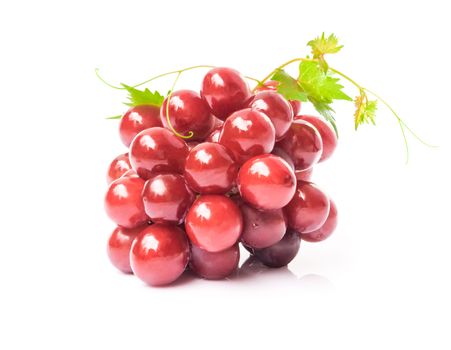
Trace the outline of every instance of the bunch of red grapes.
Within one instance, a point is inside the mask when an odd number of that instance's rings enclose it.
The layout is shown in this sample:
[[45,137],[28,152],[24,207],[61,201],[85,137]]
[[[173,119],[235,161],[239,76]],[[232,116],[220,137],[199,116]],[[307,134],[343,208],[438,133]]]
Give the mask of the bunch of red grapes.
[[[122,142],[129,148],[129,152],[114,159],[108,170],[109,187],[105,199],[105,208],[108,215],[117,225],[108,242],[108,255],[114,266],[125,273],[132,273],[149,285],[162,285],[172,283],[188,268],[203,279],[225,279],[237,269],[239,261],[239,243],[264,264],[271,267],[286,266],[298,253],[301,240],[316,242],[326,239],[335,229],[337,221],[337,210],[333,201],[311,181],[312,166],[329,158],[334,151],[337,141],[334,131],[322,118],[300,114],[300,101],[288,101],[276,91],[278,82],[271,81],[259,86],[252,92],[241,74],[231,68],[213,68],[203,78],[200,94],[190,90],[175,91],[166,98],[162,106],[142,105],[130,108],[122,117],[119,129]],[[191,133],[193,137],[183,138],[177,135]]]

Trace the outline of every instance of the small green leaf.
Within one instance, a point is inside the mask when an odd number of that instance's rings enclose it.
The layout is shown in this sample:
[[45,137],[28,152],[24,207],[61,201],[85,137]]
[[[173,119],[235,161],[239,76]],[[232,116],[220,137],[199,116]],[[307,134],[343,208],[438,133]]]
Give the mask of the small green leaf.
[[129,101],[124,104],[132,107],[142,105],[153,105],[159,107],[163,104],[164,98],[158,91],[152,92],[147,88],[140,90],[133,87],[125,84],[120,84],[128,91],[129,95],[128,97]]
[[305,102],[308,101],[307,96],[298,83],[297,80],[292,77],[283,70],[280,69],[276,71],[274,75],[272,76],[272,80],[278,81],[279,83],[277,86],[277,91],[287,99],[290,100],[297,100]]
[[331,54],[339,52],[343,46],[338,44],[338,38],[333,34],[331,34],[326,38],[324,31],[321,36],[314,39],[308,42],[307,45],[311,47],[312,55],[313,53],[313,58],[322,58],[326,54]]
[[109,120],[120,119],[122,118],[122,115],[117,115],[113,116],[105,118],[105,119]]
[[355,107],[356,105],[356,110],[354,114],[355,124],[356,131],[360,125],[364,123],[371,124],[375,125],[375,115],[377,108],[377,101],[373,100],[368,100],[365,93],[362,93],[354,99]]

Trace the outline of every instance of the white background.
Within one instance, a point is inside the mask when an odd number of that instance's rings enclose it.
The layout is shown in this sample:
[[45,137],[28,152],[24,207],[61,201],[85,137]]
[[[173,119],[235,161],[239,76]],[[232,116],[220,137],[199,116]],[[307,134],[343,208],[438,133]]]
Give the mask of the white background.
[[[248,2],[146,1],[70,2],[44,1],[3,1],[0,6],[0,165],[0,219],[0,349],[166,349],[170,348],[223,349],[261,348],[350,349],[450,348],[450,265],[450,155],[449,20],[444,1],[270,1]],[[402,138],[394,118],[386,108],[379,107],[377,127],[364,126],[356,134],[353,130],[352,107],[342,103],[336,106],[341,138],[336,157],[315,170],[314,180],[337,201],[340,217],[339,228],[331,238],[320,244],[302,244],[300,254],[287,269],[269,271],[264,268],[221,283],[187,279],[167,288],[149,288],[133,277],[121,275],[110,266],[105,251],[106,240],[113,226],[102,210],[106,168],[113,156],[125,151],[117,136],[117,123],[103,117],[124,112],[123,95],[102,85],[93,74],[97,66],[109,80],[133,84],[158,73],[196,64],[228,65],[252,76],[263,77],[276,66],[291,58],[306,54],[305,42],[324,31],[336,33],[346,46],[338,56],[329,58],[331,64],[384,96],[416,132],[441,148],[429,149],[410,138],[411,161],[405,166]],[[184,75],[179,86],[198,89],[203,70]],[[166,92],[171,80],[162,80],[152,86]],[[347,93],[355,94],[350,85]]]

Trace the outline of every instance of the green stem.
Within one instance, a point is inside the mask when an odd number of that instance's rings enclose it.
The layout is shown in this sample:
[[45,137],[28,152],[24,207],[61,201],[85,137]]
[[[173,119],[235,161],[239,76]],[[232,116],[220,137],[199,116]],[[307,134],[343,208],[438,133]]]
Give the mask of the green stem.
[[173,83],[170,91],[166,99],[166,118],[169,128],[173,131],[175,135],[181,138],[186,139],[192,138],[194,134],[193,131],[189,131],[187,135],[183,135],[177,132],[174,128],[172,124],[170,119],[170,115],[169,106],[173,91],[183,71],[179,71]]
[[413,137],[423,144],[428,147],[435,148],[437,148],[437,146],[429,144],[416,134],[399,116],[391,106],[389,103],[388,103],[382,98],[374,92],[366,88],[363,89],[373,95],[385,105],[392,113],[395,116],[402,128],[404,128],[410,132]]

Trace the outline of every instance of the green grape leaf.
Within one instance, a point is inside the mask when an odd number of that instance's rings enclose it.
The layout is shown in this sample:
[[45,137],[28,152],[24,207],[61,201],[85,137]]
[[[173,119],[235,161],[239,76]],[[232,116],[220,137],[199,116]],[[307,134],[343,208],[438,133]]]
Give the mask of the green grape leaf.
[[124,104],[132,107],[142,105],[153,105],[159,107],[163,104],[164,98],[158,91],[152,92],[147,88],[140,90],[133,87],[125,84],[120,84],[128,91],[129,95],[128,97],[129,101]]
[[319,62],[309,61],[302,61],[299,66],[299,73],[298,82],[302,89],[307,93],[308,97],[320,102],[331,103],[335,100],[343,100],[352,101],[352,98],[347,95],[342,91],[343,85],[339,84],[340,79],[334,76],[330,73],[324,72],[321,68]]
[[377,100],[368,100],[365,93],[355,97],[354,102],[356,109],[354,114],[355,126],[356,131],[360,125],[364,123],[371,124],[375,125],[375,115],[377,108]]
[[277,86],[277,91],[287,99],[290,100],[297,100],[305,102],[308,101],[306,94],[298,83],[296,79],[292,77],[282,69],[278,69],[274,74],[271,79],[280,83]]
[[330,34],[327,38],[323,31],[322,35],[308,42],[307,45],[311,47],[312,55],[313,53],[313,58],[319,58],[327,54],[331,54],[339,52],[344,45],[338,45],[338,38],[334,34]]

